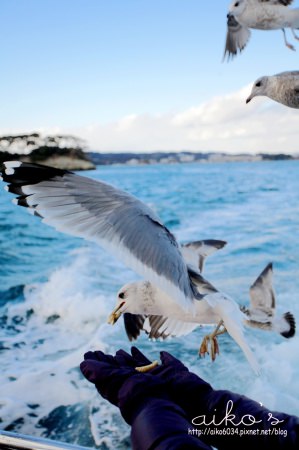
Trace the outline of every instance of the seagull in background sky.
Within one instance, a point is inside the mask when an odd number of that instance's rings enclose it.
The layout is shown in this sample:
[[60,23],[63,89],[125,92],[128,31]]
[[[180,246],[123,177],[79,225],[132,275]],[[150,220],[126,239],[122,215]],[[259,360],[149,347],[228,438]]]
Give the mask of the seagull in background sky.
[[227,17],[227,31],[224,58],[227,56],[227,60],[236,55],[244,49],[251,35],[250,29],[267,30],[272,30],[281,29],[283,32],[285,45],[292,50],[296,48],[286,40],[285,28],[290,28],[295,39],[299,40],[294,30],[299,28],[299,8],[291,9],[287,7],[291,4],[293,0],[235,0],[231,3]]
[[256,80],[252,88],[251,95],[247,98],[246,103],[249,103],[254,97],[259,96],[266,96],[273,100],[282,104],[289,107],[299,109],[299,71],[288,71],[271,76],[263,76]]

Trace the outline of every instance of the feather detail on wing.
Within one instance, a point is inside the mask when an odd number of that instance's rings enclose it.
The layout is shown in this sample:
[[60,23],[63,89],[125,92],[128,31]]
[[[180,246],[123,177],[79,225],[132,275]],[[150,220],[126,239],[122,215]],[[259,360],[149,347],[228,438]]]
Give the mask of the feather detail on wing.
[[276,317],[276,299],[272,284],[273,282],[273,266],[270,262],[258,277],[251,287],[250,290],[250,308],[241,307],[241,311],[244,312],[248,319],[245,323],[249,326],[269,331],[274,331],[286,338],[290,338],[294,336],[296,331],[296,322],[292,313],[288,312],[285,313],[281,316]]
[[299,71],[283,71],[285,72],[281,72],[277,74],[276,73],[276,77],[284,77],[288,79],[294,77],[298,77],[299,79]]
[[227,25],[227,30],[225,48],[223,59],[224,60],[227,54],[227,60],[237,55],[238,51],[240,52],[244,49],[246,45],[249,40],[251,33],[249,29],[245,26],[241,25],[232,14],[228,14]]
[[40,165],[18,162],[6,162],[2,171],[3,180],[8,183],[8,191],[18,195],[17,200],[19,205],[27,207],[43,218],[43,222],[52,226],[61,231],[93,241],[99,244],[139,274],[163,290],[178,304],[186,311],[193,309],[193,300],[196,293],[188,275],[188,271],[175,238],[150,208],[132,195],[103,182],[77,175],[71,172]]
[[275,327],[276,331],[280,333],[284,338],[291,338],[295,336],[296,332],[296,322],[295,318],[292,313],[288,312],[287,311],[280,319],[275,321]]
[[273,316],[276,304],[275,295],[273,288],[273,266],[270,262],[255,281],[250,288],[250,299],[251,309],[258,309],[264,311],[266,311]]
[[227,243],[227,242],[220,240],[215,240],[209,239],[207,240],[203,240],[186,243],[181,246],[181,252],[187,264],[195,268],[201,272],[203,271],[205,260],[208,256],[212,254],[218,250],[223,248]]
[[145,322],[147,316],[145,315],[138,314],[124,313],[123,316],[126,333],[130,341],[136,340],[139,336],[141,331],[143,331],[144,322]]
[[129,313],[124,313],[124,322],[127,335],[130,341],[137,339],[142,331],[148,335],[150,339],[161,339],[163,340],[169,337],[179,337],[190,333],[200,325],[196,323],[185,322],[175,319],[153,315],[137,315]]
[[189,276],[198,293],[198,297],[201,296],[201,298],[207,295],[208,294],[218,293],[217,289],[207,280],[198,272],[194,270],[190,267],[188,267],[188,270]]
[[278,5],[287,6],[291,5],[293,2],[293,0],[256,0],[257,3],[266,3],[274,5]]

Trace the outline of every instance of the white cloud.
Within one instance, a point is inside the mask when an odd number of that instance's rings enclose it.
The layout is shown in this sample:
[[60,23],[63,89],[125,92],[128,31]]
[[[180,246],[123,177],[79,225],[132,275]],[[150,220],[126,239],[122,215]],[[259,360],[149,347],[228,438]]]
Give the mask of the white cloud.
[[285,107],[265,98],[256,98],[246,106],[245,101],[251,90],[251,86],[246,86],[240,90],[228,95],[213,98],[209,101],[176,114],[160,115],[130,115],[112,124],[94,126],[92,130],[83,129],[79,132],[89,143],[91,148],[101,151],[131,151],[178,150],[186,149],[194,151],[215,151],[231,153],[248,153],[271,152],[299,153],[298,137],[299,127],[299,111]]
[[254,98],[250,104],[246,105],[245,101],[251,90],[251,86],[246,86],[240,90],[230,94],[215,98],[181,112],[155,115],[146,114],[142,115],[130,114],[113,123],[104,124],[100,123],[74,129],[44,128],[39,130],[45,133],[66,133],[76,135],[86,140],[90,149],[103,152],[108,151],[137,151],[173,150],[210,151],[232,153],[257,153],[261,152],[276,153],[280,152],[298,154],[299,111],[282,106],[266,98]]

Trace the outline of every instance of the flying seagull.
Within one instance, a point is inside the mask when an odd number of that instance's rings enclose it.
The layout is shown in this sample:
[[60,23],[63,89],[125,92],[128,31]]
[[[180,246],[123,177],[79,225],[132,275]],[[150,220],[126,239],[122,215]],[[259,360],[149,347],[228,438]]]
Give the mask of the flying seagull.
[[283,32],[285,45],[291,50],[295,50],[294,46],[289,43],[286,38],[285,28],[290,28],[295,39],[299,39],[294,30],[299,28],[299,8],[291,9],[287,7],[291,4],[293,0],[235,0],[231,3],[227,17],[227,31],[224,58],[224,60],[227,54],[227,59],[232,58],[244,49],[250,37],[251,33],[250,29],[267,30],[272,30],[281,29]]
[[[183,247],[184,256],[187,264],[190,269],[190,275],[203,299],[195,304],[195,313],[185,312],[178,306],[173,304],[169,295],[148,281],[139,281],[124,285],[118,292],[117,305],[108,319],[108,323],[114,324],[123,313],[132,313],[125,316],[125,326],[129,338],[133,338],[133,333],[138,336],[141,330],[145,331],[152,338],[165,338],[169,336],[179,336],[188,334],[201,324],[217,325],[216,329],[209,335],[205,336],[199,350],[199,354],[203,356],[207,353],[210,344],[211,357],[213,361],[219,352],[217,336],[227,331],[243,351],[248,361],[256,374],[259,374],[259,366],[244,336],[243,324],[246,317],[236,302],[224,293],[220,292],[210,283],[200,275],[199,269],[203,264],[205,257],[213,252],[205,252],[206,245],[196,245],[190,243]],[[196,258],[199,263],[197,269],[194,264]]]
[[[179,327],[176,327],[177,321],[172,319],[154,315],[145,315],[139,314],[137,315],[126,312],[123,315],[126,332],[130,341],[135,340],[140,335],[140,331],[144,331],[148,334],[150,339],[156,339],[160,338],[165,339],[170,336],[174,336],[174,331],[176,336],[181,336],[187,334],[197,328],[198,324],[179,322]],[[181,252],[187,264],[194,269],[202,272],[206,257],[212,254],[216,251],[223,248],[228,243],[220,240],[209,239],[186,243],[181,245]],[[126,296],[125,287],[122,287],[118,294],[118,303],[115,309],[109,317],[108,323],[114,324],[122,314],[121,310],[123,305],[120,305]],[[141,289],[148,294],[153,287],[147,282],[141,285]],[[136,296],[139,290],[138,283],[132,283],[127,286],[131,289],[136,291]],[[141,293],[141,299],[145,295]]]
[[[236,307],[235,303],[225,295],[218,292],[218,297],[219,305],[210,304],[208,294],[202,301],[196,303],[196,315],[184,314],[178,308],[170,310],[169,306],[169,300],[166,296],[150,283],[142,281],[128,284],[122,287],[118,293],[117,306],[110,317],[110,323],[114,323],[125,310],[124,319],[126,332],[130,341],[137,339],[142,331],[146,333],[150,339],[165,339],[170,337],[187,335],[200,325],[219,324],[214,332],[204,338],[200,350],[202,357],[208,351],[207,344],[211,340],[211,356],[213,360],[219,351],[216,336],[227,331],[227,322],[230,326],[230,317],[224,319],[225,315],[220,314],[222,303],[229,302],[227,308],[231,308],[230,315],[237,314],[236,308],[243,312],[242,319],[245,326],[276,332],[287,338],[294,337],[296,328],[295,318],[289,311],[280,316],[276,316],[276,303],[272,280],[273,276],[273,265],[269,263],[250,288],[250,307],[240,306]],[[201,250],[197,248],[193,256]],[[135,307],[138,302],[138,314]],[[236,326],[235,332],[240,333]],[[201,292],[201,285],[197,286]],[[221,330],[220,325],[225,325]],[[205,285],[205,289],[210,288]]]
[[[195,316],[198,305],[203,302],[201,309],[204,315],[206,309],[214,312],[215,320],[221,319],[230,335],[234,338],[244,352],[254,371],[259,372],[258,364],[244,336],[242,322],[243,314],[235,302],[217,291],[210,283],[203,278],[199,271],[186,264],[175,238],[151,209],[135,197],[106,183],[77,175],[69,171],[18,161],[5,162],[2,171],[3,180],[8,183],[7,190],[17,195],[15,200],[18,205],[26,207],[42,218],[43,222],[53,226],[58,230],[88,239],[101,245],[146,279],[146,283],[159,293],[157,298],[162,298],[163,302],[157,304],[162,310],[163,314],[179,310],[181,319]],[[160,315],[160,310],[140,310],[140,302],[138,298],[131,301],[132,313],[146,313]],[[154,295],[150,295],[147,304],[153,304]],[[120,297],[126,293],[120,293],[119,297],[123,302],[123,311],[127,302]]]
[[287,71],[271,76],[265,76],[261,77],[254,82],[250,96],[247,98],[246,103],[250,102],[254,97],[259,96],[266,96],[273,100],[282,104],[289,107],[299,109],[299,71]]
[[181,254],[179,246],[174,236],[163,224],[159,218],[149,207],[132,195],[101,181],[97,181],[68,171],[40,165],[15,161],[5,162],[2,172],[3,180],[8,183],[7,190],[19,196],[14,201],[21,206],[28,207],[32,213],[41,217],[43,222],[54,227],[58,230],[96,242],[123,262],[137,273],[168,293],[174,302],[181,306],[184,310],[192,311],[197,300],[202,299],[191,277],[187,266]]
[[276,298],[273,286],[273,264],[269,263],[255,281],[250,288],[250,307],[241,306],[241,309],[247,317],[246,324],[251,327],[269,331],[277,332],[286,338],[292,338],[295,334],[296,326],[294,317],[289,311],[277,317],[276,312]]

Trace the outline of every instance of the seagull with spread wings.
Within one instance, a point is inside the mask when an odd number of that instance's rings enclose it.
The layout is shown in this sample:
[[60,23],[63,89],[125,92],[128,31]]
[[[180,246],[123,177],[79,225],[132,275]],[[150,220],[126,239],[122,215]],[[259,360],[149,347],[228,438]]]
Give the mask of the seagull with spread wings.
[[[196,315],[197,304],[204,302],[214,312],[215,318],[223,321],[225,328],[242,349],[254,371],[259,372],[258,363],[245,338],[243,331],[243,315],[238,306],[231,298],[219,292],[205,279],[196,268],[188,265],[174,236],[163,224],[157,215],[146,205],[135,197],[102,181],[98,181],[64,170],[18,161],[5,162],[1,173],[4,181],[8,183],[7,190],[17,195],[15,200],[18,205],[26,207],[35,214],[41,217],[43,222],[61,231],[90,240],[99,244],[143,277],[149,285],[161,293],[160,299],[165,305],[157,302],[154,309],[150,310],[151,314],[159,315],[162,305],[164,313],[171,315],[172,311],[180,311],[182,318],[186,315],[192,317]],[[138,314],[145,312],[140,299],[136,297],[131,303],[131,312]],[[118,313],[124,312],[128,303],[119,295],[122,305]],[[154,304],[153,297],[149,296],[147,305]]]
[[[122,287],[118,293],[117,306],[108,319],[109,323],[114,324],[123,313],[126,333],[130,341],[137,339],[141,332],[145,332],[151,339],[165,339],[169,337],[176,337],[187,335],[201,325],[218,325],[214,331],[204,337],[199,350],[200,355],[204,356],[210,347],[211,357],[213,361],[219,352],[217,336],[228,331],[246,354],[246,349],[240,339],[243,333],[241,324],[230,319],[238,316],[237,310],[242,312],[241,320],[245,326],[276,332],[286,338],[292,338],[295,334],[296,327],[294,315],[288,312],[278,317],[276,313],[276,301],[273,286],[273,266],[270,262],[250,287],[250,307],[239,306],[226,295],[220,292],[210,284],[197,279],[197,286],[200,292],[215,293],[213,303],[210,296],[206,295],[201,302],[196,302],[196,315],[186,314],[180,308],[171,306],[168,297],[151,283],[144,281],[129,283]],[[187,263],[195,268],[194,262],[198,260],[198,269],[202,269],[205,258],[218,249],[223,247],[222,241],[209,240],[186,244],[182,246],[182,252]],[[225,306],[225,311],[220,311]],[[226,316],[226,311],[230,312]]]
[[241,309],[247,317],[246,324],[251,327],[269,331],[277,332],[286,338],[292,338],[295,334],[296,326],[294,317],[289,311],[280,316],[276,316],[276,296],[273,287],[273,264],[269,263],[251,286],[249,291],[250,299],[250,307],[241,306]]
[[299,8],[287,8],[291,4],[293,0],[235,0],[231,3],[227,17],[227,31],[224,58],[227,56],[228,59],[236,55],[244,49],[250,37],[251,33],[250,29],[267,30],[272,30],[281,29],[283,32],[285,45],[291,50],[295,50],[295,47],[287,41],[286,36],[285,29],[290,28],[295,39],[299,39],[294,30],[299,28]]

